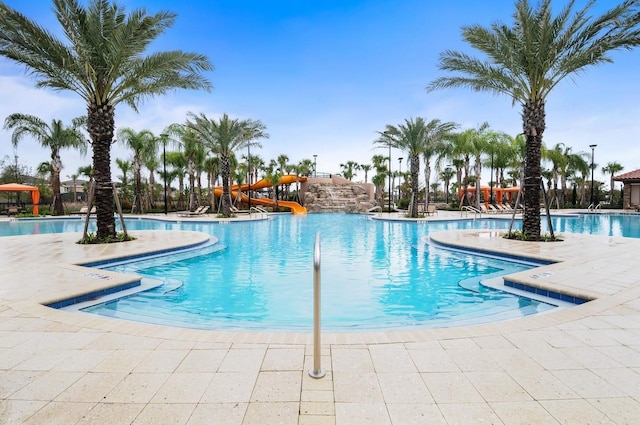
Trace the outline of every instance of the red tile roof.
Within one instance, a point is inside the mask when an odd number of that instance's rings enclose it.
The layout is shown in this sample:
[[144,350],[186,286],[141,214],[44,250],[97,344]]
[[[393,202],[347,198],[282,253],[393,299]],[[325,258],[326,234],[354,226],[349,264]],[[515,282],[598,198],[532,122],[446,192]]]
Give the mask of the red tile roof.
[[631,171],[614,177],[613,179],[616,181],[630,181],[639,180],[640,182],[640,169],[636,169],[638,170]]

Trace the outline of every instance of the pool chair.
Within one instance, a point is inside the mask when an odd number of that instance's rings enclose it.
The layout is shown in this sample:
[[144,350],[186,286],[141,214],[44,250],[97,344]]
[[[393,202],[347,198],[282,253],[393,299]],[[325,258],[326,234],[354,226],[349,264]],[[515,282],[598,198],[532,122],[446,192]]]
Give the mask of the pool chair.
[[432,216],[436,214],[437,214],[437,209],[435,204],[430,204],[427,206],[427,210],[425,211],[426,215]]
[[185,211],[177,212],[177,215],[181,217],[188,217],[199,216],[204,214],[209,210],[209,206],[207,205],[206,205],[198,207],[194,212],[189,211]]
[[230,211],[234,214],[250,213],[249,212],[248,210],[241,210],[234,206],[230,206]]

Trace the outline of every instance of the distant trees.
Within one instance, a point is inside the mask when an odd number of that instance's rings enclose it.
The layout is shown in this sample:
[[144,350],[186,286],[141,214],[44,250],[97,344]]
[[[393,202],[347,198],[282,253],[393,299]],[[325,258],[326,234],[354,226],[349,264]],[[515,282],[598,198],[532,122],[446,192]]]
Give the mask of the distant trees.
[[63,166],[60,153],[61,149],[76,149],[82,154],[86,154],[87,146],[82,130],[87,122],[85,117],[73,118],[71,126],[64,126],[61,120],[53,119],[50,124],[35,116],[27,114],[15,113],[10,115],[5,119],[4,128],[13,130],[11,141],[15,147],[26,136],[36,139],[42,146],[50,150],[50,182],[53,199],[52,215],[64,215],[64,208],[61,196],[60,172]]

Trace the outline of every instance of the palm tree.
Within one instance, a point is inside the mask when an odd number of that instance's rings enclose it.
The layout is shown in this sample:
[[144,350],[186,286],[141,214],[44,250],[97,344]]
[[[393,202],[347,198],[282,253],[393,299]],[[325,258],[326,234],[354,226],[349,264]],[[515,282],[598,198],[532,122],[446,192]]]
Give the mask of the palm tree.
[[313,168],[313,160],[309,159],[302,159],[298,164],[298,170],[300,174],[300,175],[309,177],[308,176],[312,174]]
[[141,100],[176,89],[210,89],[210,83],[200,73],[213,69],[206,56],[176,50],[163,52],[155,51],[144,57],[145,52],[165,30],[173,25],[176,14],[164,11],[149,16],[144,9],[134,10],[127,15],[123,7],[108,0],[91,0],[86,8],[77,0],[53,0],[55,15],[67,39],[66,43],[34,21],[0,2],[0,55],[25,66],[36,79],[36,86],[75,92],[87,103],[87,127],[93,150],[94,177],[96,181],[97,241],[105,241],[115,237],[115,220],[113,212],[113,197],[110,156],[115,124],[115,106],[124,102],[135,110]]
[[471,140],[475,137],[473,128],[453,134],[449,137],[448,142],[443,153],[451,159],[454,166],[456,166],[457,172],[458,188],[462,189],[463,197],[461,198],[460,207],[464,204],[464,200],[468,198],[467,189],[471,179],[470,172],[471,156],[473,152]]
[[374,170],[375,168],[376,173],[372,179],[372,183],[374,184],[376,197],[379,206],[383,207],[384,193],[384,185],[386,177],[388,174],[388,170],[387,165],[388,158],[382,155],[374,155],[372,158],[372,163]]
[[363,172],[364,170],[364,179],[365,185],[368,181],[368,174],[372,167],[370,164],[360,164],[360,168]]
[[[457,125],[453,123],[441,123],[440,120],[433,119],[428,123],[421,117],[406,119],[404,123],[397,126],[387,125],[385,131],[379,132],[380,136],[374,143],[399,149],[407,152],[411,178],[410,177],[412,199],[411,197],[410,213],[411,217],[417,217],[417,211],[419,184],[420,155],[425,155],[425,158],[431,158],[432,155],[443,149],[442,142]],[[429,181],[425,182],[425,193],[426,201],[428,204]]]
[[[452,122],[442,122],[438,119],[433,119],[426,124],[422,152],[425,165],[425,187],[429,184],[431,177],[431,159],[435,156],[441,159],[446,151],[447,142],[452,135],[452,131],[456,129],[458,125]],[[425,189],[425,210],[429,203],[429,191]]]
[[88,178],[90,182],[86,183],[87,182],[83,183],[83,189],[85,196],[85,201],[88,200],[86,196],[92,184],[93,180],[93,167],[90,165],[86,166],[82,166],[78,168],[77,174],[80,176],[84,176]]
[[638,26],[640,15],[637,10],[637,1],[631,0],[624,1],[597,17],[590,17],[589,13],[595,2],[590,0],[584,8],[573,12],[575,0],[571,0],[554,18],[550,0],[540,0],[534,9],[528,0],[517,0],[513,26],[497,23],[488,28],[477,25],[462,27],[463,38],[471,46],[487,56],[485,60],[475,58],[466,53],[448,50],[441,54],[439,66],[441,70],[457,73],[452,76],[440,77],[429,84],[428,90],[456,87],[466,87],[474,90],[505,94],[522,107],[523,132],[527,139],[526,146],[523,232],[526,240],[540,240],[540,207],[541,157],[542,138],[545,128],[545,110],[547,95],[566,77],[570,77],[582,72],[588,67],[612,61],[611,52],[623,49],[630,49],[640,44],[640,33]]
[[[166,162],[171,168],[172,176],[177,176],[178,180],[178,208],[183,208],[184,202],[184,178],[187,169],[188,163],[187,159],[183,153],[178,151],[166,151]],[[174,178],[169,179],[167,175],[167,181],[171,182]]]
[[339,164],[343,171],[343,174],[342,172],[344,178],[351,181],[356,175],[356,171],[360,168],[360,166],[357,162],[349,160],[345,163],[343,163]]
[[129,175],[132,170],[132,164],[130,161],[117,158],[115,163],[122,173],[122,175],[117,177],[121,180],[122,198],[124,204],[124,201],[129,201]]
[[217,120],[207,118],[204,114],[196,115],[189,112],[186,126],[194,131],[199,137],[200,142],[204,144],[210,151],[218,156],[220,163],[220,173],[222,177],[222,216],[227,217],[231,216],[230,202],[229,181],[231,175],[230,160],[236,150],[244,149],[248,145],[260,147],[259,143],[254,140],[261,138],[268,138],[265,125],[258,120],[246,120],[230,119],[227,113]]
[[553,200],[555,200],[556,206],[559,210],[561,204],[564,205],[564,191],[559,197],[558,188],[558,182],[563,169],[565,169],[568,162],[568,158],[565,154],[565,147],[563,143],[557,143],[549,150],[543,143],[542,147],[542,151],[541,155],[543,159],[550,161],[552,166],[551,170],[553,185],[553,191],[554,195]]
[[445,169],[440,172],[439,177],[443,180],[444,184],[445,194],[445,203],[449,203],[450,186],[450,182],[454,175],[455,175],[455,171],[449,167],[446,167]]
[[12,136],[12,143],[15,148],[25,136],[33,137],[44,147],[50,149],[51,165],[51,187],[53,198],[52,215],[64,215],[64,209],[62,199],[60,195],[60,173],[63,167],[60,155],[60,149],[71,148],[78,149],[84,156],[87,148],[85,138],[80,130],[85,125],[86,119],[82,117],[74,118],[71,126],[65,127],[60,120],[52,120],[50,125],[35,116],[26,114],[14,113],[5,118],[4,129],[14,129]]
[[117,136],[119,141],[125,146],[133,151],[133,158],[132,165],[134,177],[134,204],[135,212],[139,214],[143,212],[142,207],[142,183],[141,179],[142,159],[151,153],[156,151],[156,137],[150,130],[144,130],[137,132],[130,128],[123,128],[118,130]]
[[41,163],[36,167],[37,177],[40,179],[45,180],[45,179],[49,181],[48,186],[39,181],[37,185],[41,193],[41,197],[44,196],[50,197],[51,193],[51,181],[52,169],[51,162],[47,161]]
[[[173,144],[179,147],[186,163],[185,165],[189,180],[189,211],[195,211],[197,207],[197,199],[200,196],[196,194],[196,173],[199,168],[202,168],[202,164],[206,156],[204,146],[199,142],[197,133],[192,129],[188,128],[186,124],[172,124],[166,129],[165,133]],[[181,201],[183,197],[182,191],[180,197]]]
[[606,173],[610,173],[610,195],[609,202],[613,204],[614,184],[614,176],[625,168],[617,162],[610,162],[604,167],[602,167],[602,172]]
[[214,194],[213,187],[217,178],[219,174],[219,159],[217,158],[209,157],[204,159],[203,165],[203,169],[207,176],[207,191],[210,197],[209,202],[210,206],[214,204]]
[[[285,154],[282,154],[277,157],[276,162],[277,160],[278,167],[281,171],[281,175],[289,174],[288,173],[289,164],[288,166],[289,157]],[[288,199],[289,193],[289,184],[286,189],[286,196]]]

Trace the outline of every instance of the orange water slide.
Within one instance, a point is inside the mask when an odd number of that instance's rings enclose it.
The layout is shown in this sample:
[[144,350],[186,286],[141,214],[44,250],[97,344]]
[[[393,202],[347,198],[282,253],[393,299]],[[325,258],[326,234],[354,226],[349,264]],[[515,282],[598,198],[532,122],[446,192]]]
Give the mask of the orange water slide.
[[[292,211],[293,214],[307,214],[307,209],[296,202],[290,201],[278,201],[277,206],[288,208]],[[295,183],[297,181],[301,182],[306,181],[306,177],[291,175],[285,175],[280,178],[278,184],[278,185]],[[275,207],[277,203],[273,200],[268,198],[257,198],[251,197],[251,204],[266,206]],[[251,190],[259,190],[265,188],[271,187],[272,185],[268,180],[262,179],[251,185]],[[244,192],[249,190],[249,184],[244,184],[240,186],[241,194],[241,200],[246,203],[248,202],[249,198]],[[220,197],[222,196],[222,186],[214,187],[214,192],[215,196]],[[233,198],[237,197],[238,185],[233,185],[230,188]]]

